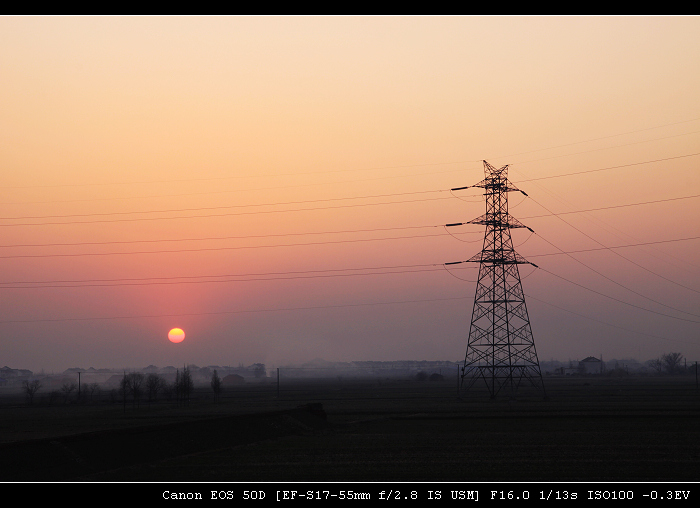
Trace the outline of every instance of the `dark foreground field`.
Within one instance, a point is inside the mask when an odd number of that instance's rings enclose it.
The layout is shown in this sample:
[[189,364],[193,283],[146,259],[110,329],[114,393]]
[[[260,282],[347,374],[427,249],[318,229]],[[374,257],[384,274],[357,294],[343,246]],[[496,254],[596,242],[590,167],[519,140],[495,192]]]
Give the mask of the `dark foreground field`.
[[456,382],[372,381],[328,380],[316,383],[286,383],[278,395],[275,385],[250,386],[227,390],[217,403],[204,389],[185,408],[162,402],[137,408],[115,404],[19,404],[9,400],[0,406],[0,481],[188,481],[426,481],[700,481],[700,395],[692,378],[560,378],[546,380],[547,400],[523,390],[517,399],[489,400],[484,392],[458,398]]

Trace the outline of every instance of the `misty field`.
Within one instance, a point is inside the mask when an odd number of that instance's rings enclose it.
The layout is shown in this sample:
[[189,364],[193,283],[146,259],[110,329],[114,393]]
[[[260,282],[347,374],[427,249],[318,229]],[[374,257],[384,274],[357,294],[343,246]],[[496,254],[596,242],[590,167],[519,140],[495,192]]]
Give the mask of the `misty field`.
[[666,481],[699,481],[700,473],[700,394],[694,377],[546,378],[547,399],[523,388],[516,399],[489,399],[485,392],[458,396],[456,378],[433,382],[408,379],[365,379],[285,380],[278,390],[276,383],[251,384],[225,390],[217,402],[210,389],[196,388],[188,404],[178,405],[164,400],[136,405],[101,400],[90,403],[29,404],[18,395],[6,394],[0,403],[0,481]]

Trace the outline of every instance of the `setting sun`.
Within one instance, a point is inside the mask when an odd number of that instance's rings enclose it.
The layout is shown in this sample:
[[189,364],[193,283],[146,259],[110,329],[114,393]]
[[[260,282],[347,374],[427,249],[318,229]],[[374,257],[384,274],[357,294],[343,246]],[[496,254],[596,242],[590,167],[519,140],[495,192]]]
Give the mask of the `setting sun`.
[[183,341],[185,337],[185,334],[183,330],[179,328],[174,328],[169,331],[168,336],[169,340],[174,343],[179,343]]

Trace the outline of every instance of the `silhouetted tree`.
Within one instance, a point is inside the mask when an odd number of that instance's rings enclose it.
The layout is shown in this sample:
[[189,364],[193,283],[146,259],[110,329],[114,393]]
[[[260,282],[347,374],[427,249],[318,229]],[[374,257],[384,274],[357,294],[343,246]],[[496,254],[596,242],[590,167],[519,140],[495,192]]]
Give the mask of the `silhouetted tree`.
[[158,394],[164,390],[166,384],[164,379],[160,376],[154,373],[150,373],[146,378],[146,391],[148,395],[149,404],[157,399]]
[[650,360],[646,364],[660,374],[664,373],[672,375],[680,373],[682,369],[681,365],[684,358],[682,354],[677,352],[660,355],[660,357]]
[[126,400],[130,395],[132,398],[132,405],[135,406],[140,403],[141,396],[143,392],[144,375],[139,372],[133,372],[128,374],[125,373],[120,383],[120,392],[123,398],[124,404],[126,404]]
[[130,381],[125,372],[119,384],[119,395],[121,396],[124,406],[126,405],[126,401],[129,393],[130,393]]
[[143,393],[144,375],[139,372],[133,372],[129,374],[130,380],[130,389],[133,399],[132,401],[133,405],[140,405],[140,400]]
[[60,394],[58,390],[53,390],[49,393],[48,398],[49,405],[55,403],[60,396]]
[[218,401],[222,386],[221,379],[218,374],[217,370],[214,370],[212,376],[211,383],[210,383],[213,391],[215,395],[215,399]]
[[23,390],[29,401],[29,405],[33,404],[33,400],[35,393],[40,389],[42,385],[39,380],[35,380],[31,381],[26,380],[22,382],[23,386]]
[[162,390],[161,390],[165,399],[169,401],[172,400],[173,396],[174,395],[176,391],[176,387],[174,383],[173,384],[167,383],[164,379],[163,381],[163,385]]
[[77,384],[75,383],[70,383],[66,382],[61,386],[60,390],[62,394],[64,399],[64,403],[67,403],[69,399],[71,394],[76,390],[77,390]]
[[669,374],[677,374],[681,372],[682,368],[681,366],[684,358],[682,354],[678,352],[663,354],[660,358],[662,364],[665,372]]
[[180,404],[189,403],[190,395],[193,387],[193,383],[189,367],[185,366],[181,374],[179,370],[176,373],[175,389],[177,402]]
[[654,359],[648,360],[648,361],[644,363],[659,374],[663,373],[663,366],[661,361],[659,357]]
[[90,400],[92,401],[95,396],[99,396],[101,390],[99,384],[95,382],[96,383],[91,383],[87,385],[87,390],[90,396]]

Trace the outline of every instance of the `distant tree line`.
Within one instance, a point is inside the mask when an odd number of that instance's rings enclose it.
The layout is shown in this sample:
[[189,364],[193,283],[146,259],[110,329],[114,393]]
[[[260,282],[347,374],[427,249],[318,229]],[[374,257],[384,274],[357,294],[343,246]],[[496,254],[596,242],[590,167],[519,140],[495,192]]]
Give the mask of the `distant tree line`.
[[[65,403],[69,403],[71,399],[76,398],[78,402],[93,402],[98,398],[101,391],[99,383],[91,383],[84,385],[81,390],[75,382],[64,382],[59,389],[52,390],[47,396],[49,403],[53,403],[57,400],[61,399]],[[30,405],[32,406],[36,393],[44,386],[40,379],[30,380],[25,380],[22,384],[22,390],[26,397]]]
[[146,375],[140,372],[125,373],[120,383],[119,390],[119,396],[125,405],[130,398],[131,403],[134,408],[140,407],[141,402],[145,396],[149,405],[158,400],[160,394],[169,399],[175,398],[177,405],[184,405],[189,403],[190,395],[194,386],[189,368],[186,365],[181,372],[178,368],[174,384],[169,385],[164,378],[159,375],[154,373],[150,373]]
[[663,354],[655,359],[650,360],[646,363],[649,367],[659,374],[674,375],[683,374],[687,370],[685,366],[685,359],[682,353],[676,352]]
[[[174,400],[177,405],[188,405],[194,386],[193,377],[189,366],[184,366],[182,370],[177,369],[174,383],[170,384],[160,375],[155,373],[125,372],[119,382],[118,388],[109,391],[110,400],[114,403],[130,404],[135,408],[139,408],[142,402],[147,401],[149,407],[161,397],[167,400]],[[64,403],[75,401],[83,403],[98,401],[102,389],[98,383],[85,384],[80,386],[74,382],[65,382],[57,389],[52,390],[45,399],[50,405],[60,400]],[[40,379],[22,381],[22,390],[29,404],[33,404],[37,393],[44,387]],[[213,370],[210,383],[216,401],[218,401],[223,389],[223,382],[217,371]]]

